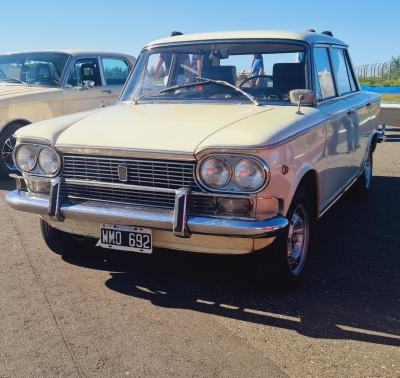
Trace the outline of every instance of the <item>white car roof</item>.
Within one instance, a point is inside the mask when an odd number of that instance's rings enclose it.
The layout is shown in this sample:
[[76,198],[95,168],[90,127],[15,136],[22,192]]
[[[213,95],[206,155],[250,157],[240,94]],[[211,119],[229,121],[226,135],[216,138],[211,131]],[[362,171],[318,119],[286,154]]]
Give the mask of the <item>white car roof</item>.
[[345,45],[344,41],[322,34],[309,32],[305,32],[270,30],[259,30],[257,31],[229,31],[206,33],[182,35],[165,38],[156,40],[149,43],[143,48],[147,48],[155,45],[181,42],[198,42],[212,40],[228,40],[251,39],[280,39],[302,41],[311,44],[317,42],[337,43],[335,44]]
[[59,50],[39,50],[11,52],[8,52],[0,54],[0,56],[3,55],[10,55],[24,53],[62,53],[67,54],[72,56],[87,55],[93,55],[114,56],[125,57],[129,60],[133,62],[135,62],[136,58],[130,55],[122,53],[111,52],[107,51],[92,50],[66,49],[65,50],[61,49]]

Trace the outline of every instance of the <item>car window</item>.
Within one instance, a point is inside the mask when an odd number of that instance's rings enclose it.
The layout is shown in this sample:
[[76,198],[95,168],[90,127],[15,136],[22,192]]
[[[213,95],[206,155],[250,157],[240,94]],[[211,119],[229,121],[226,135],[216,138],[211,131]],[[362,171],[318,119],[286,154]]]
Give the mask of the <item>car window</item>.
[[97,58],[80,58],[75,61],[67,81],[67,86],[83,86],[85,81],[94,81],[95,86],[102,86],[98,62]]
[[316,81],[316,93],[317,101],[321,101],[335,96],[335,90],[332,73],[332,69],[327,48],[316,48],[314,52]]
[[104,71],[104,75],[107,85],[114,85],[119,84],[123,85],[128,77],[130,71],[129,67],[125,61],[121,59],[109,58],[102,58],[102,63]]
[[332,51],[332,57],[334,66],[335,74],[337,81],[339,93],[342,94],[350,93],[352,90],[349,75],[348,69],[343,49],[333,48]]
[[[121,97],[121,101],[129,101],[139,98],[145,101],[167,101],[190,102],[202,101],[237,102],[249,101],[253,97],[258,101],[285,102],[290,103],[290,91],[297,89],[310,89],[307,72],[309,61],[306,46],[288,41],[278,43],[243,41],[222,41],[216,44],[204,43],[191,43],[178,45],[161,46],[143,51],[138,60],[128,83]],[[177,89],[173,87],[182,85],[186,87]]]

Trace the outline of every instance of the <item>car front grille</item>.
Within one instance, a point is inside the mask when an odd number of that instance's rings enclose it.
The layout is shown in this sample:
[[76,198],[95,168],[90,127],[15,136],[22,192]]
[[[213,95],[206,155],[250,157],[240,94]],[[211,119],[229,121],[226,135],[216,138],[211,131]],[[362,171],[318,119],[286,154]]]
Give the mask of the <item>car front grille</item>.
[[159,188],[178,189],[183,187],[195,190],[199,189],[196,184],[194,178],[194,164],[177,162],[150,160],[115,158],[80,155],[64,155],[64,164],[63,177],[66,178],[113,183],[121,183],[118,173],[118,166],[126,166],[128,174],[127,184]]
[[[157,191],[157,189],[171,189],[188,188],[193,191],[201,192],[194,179],[194,164],[177,162],[149,160],[117,158],[67,154],[63,156],[64,160],[63,179],[87,180],[87,185],[77,185],[67,180],[61,187],[61,196],[73,199],[98,201],[111,203],[173,209],[175,202],[175,194]],[[213,198],[208,196],[190,195],[189,202],[189,210],[193,210],[212,213],[215,209]],[[154,187],[155,191],[130,190],[122,187],[116,188],[106,187],[107,183],[115,183],[150,187]],[[121,182],[118,173],[118,166],[123,166],[127,168],[127,181]],[[95,186],[90,182],[105,183],[104,187]]]

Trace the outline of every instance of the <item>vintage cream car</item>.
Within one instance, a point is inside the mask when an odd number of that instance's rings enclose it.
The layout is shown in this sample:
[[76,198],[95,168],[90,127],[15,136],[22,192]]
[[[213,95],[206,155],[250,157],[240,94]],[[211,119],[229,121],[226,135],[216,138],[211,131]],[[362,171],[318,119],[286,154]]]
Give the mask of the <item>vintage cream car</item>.
[[135,58],[129,55],[96,51],[36,51],[0,54],[0,147],[1,151],[0,168],[0,179],[8,177],[9,173],[17,170],[11,155],[16,140],[11,137],[17,129],[31,123],[59,116],[109,105],[115,104],[128,75],[135,62]]
[[[261,282],[271,290],[284,291],[292,289],[302,278],[315,222],[353,184],[357,196],[366,197],[371,186],[373,155],[377,143],[384,140],[384,135],[378,133],[380,95],[362,92],[352,66],[347,45],[338,39],[314,33],[246,31],[177,36],[152,42],[143,48],[116,106],[58,118],[25,127],[16,132],[15,162],[22,175],[15,176],[19,189],[7,195],[6,202],[14,209],[39,214],[43,237],[51,250],[62,254],[89,250],[99,242],[105,248],[151,253],[154,247],[218,254],[242,254],[255,252],[254,267]],[[250,75],[236,74],[251,67]]]

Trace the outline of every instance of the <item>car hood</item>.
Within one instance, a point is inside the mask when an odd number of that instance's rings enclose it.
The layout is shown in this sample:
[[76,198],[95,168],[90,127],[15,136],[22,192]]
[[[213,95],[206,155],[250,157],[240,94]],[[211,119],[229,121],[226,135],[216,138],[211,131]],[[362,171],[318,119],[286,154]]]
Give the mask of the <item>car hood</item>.
[[253,116],[259,113],[269,111],[269,107],[213,105],[202,105],[162,104],[130,105],[118,105],[99,112],[76,122],[62,132],[56,141],[56,145],[78,145],[90,147],[109,148],[129,148],[145,150],[168,151],[179,151],[187,153],[193,153],[198,145],[212,134],[227,126],[239,121]]
[[7,85],[1,84],[0,85],[0,97],[5,96],[12,95],[12,96],[25,93],[39,93],[37,92],[43,93],[43,91],[53,91],[57,88],[51,87],[47,88],[39,87],[30,87],[20,84],[22,85],[5,84]]
[[[27,126],[17,131],[16,137],[43,138],[65,151],[69,147],[79,147],[117,149],[133,149],[137,150],[179,152],[193,154],[199,149],[227,147],[259,147],[287,138],[290,134],[294,134],[307,127],[308,122],[317,123],[321,120],[321,113],[313,108],[302,108],[302,113],[298,114],[295,106],[273,106],[194,104],[121,104],[114,106],[52,119]],[[311,120],[313,114],[316,119]]]

